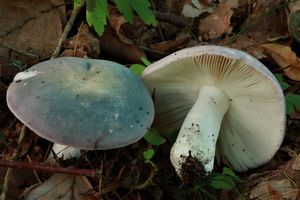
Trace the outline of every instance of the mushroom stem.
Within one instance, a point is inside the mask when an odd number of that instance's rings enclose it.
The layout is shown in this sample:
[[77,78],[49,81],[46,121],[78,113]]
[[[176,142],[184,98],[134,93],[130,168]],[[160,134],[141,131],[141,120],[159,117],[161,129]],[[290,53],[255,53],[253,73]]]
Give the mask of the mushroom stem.
[[191,177],[197,175],[208,175],[213,169],[216,145],[222,120],[224,115],[229,108],[230,104],[230,99],[221,89],[215,86],[205,85],[199,91],[198,97],[185,119],[170,153],[170,159],[178,175],[185,179],[186,174]]

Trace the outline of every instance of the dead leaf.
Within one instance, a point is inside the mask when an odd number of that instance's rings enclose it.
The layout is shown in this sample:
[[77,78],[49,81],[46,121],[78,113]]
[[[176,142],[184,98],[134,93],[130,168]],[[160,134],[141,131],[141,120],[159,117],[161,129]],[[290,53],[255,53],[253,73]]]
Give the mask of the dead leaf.
[[291,35],[299,42],[300,42],[300,25],[299,21],[300,17],[300,1],[295,1],[289,4],[289,8],[290,12],[288,20],[288,28]]
[[59,200],[85,200],[85,196],[86,196],[88,192],[91,192],[93,188],[87,178],[83,176],[75,176],[59,174],[55,174],[46,181],[34,189],[27,195],[25,199],[28,200]]
[[287,46],[279,44],[274,44],[268,43],[270,44],[263,44],[262,47],[267,50],[267,51],[280,67],[284,68],[290,66],[291,66],[297,63],[297,57],[295,53],[293,52],[289,46]]
[[178,50],[178,47],[187,43],[191,38],[191,36],[187,35],[187,36],[174,40],[172,40],[164,41],[152,44],[150,44],[150,47],[155,50],[161,52],[166,53],[170,53],[176,51],[177,48]]
[[220,4],[214,11],[214,12],[205,18],[206,19],[201,20],[199,28],[199,34],[202,38],[204,40],[214,39],[226,33],[228,34],[230,33],[232,28],[230,24],[230,20],[233,13],[233,12],[229,6],[225,4]]
[[[270,199],[274,200],[289,199],[294,200],[299,199],[300,189],[300,175],[299,177],[300,169],[300,153],[296,156],[285,164],[280,166],[279,166],[277,170],[274,170],[274,174],[272,175],[269,174],[268,177],[260,177],[260,183],[255,186],[250,192],[250,198],[261,200],[270,200]],[[267,174],[269,173],[264,173]]]
[[254,198],[258,200],[268,200],[273,199],[271,200],[290,199],[295,199],[296,195],[300,190],[299,188],[294,188],[288,179],[281,179],[283,180],[264,181],[263,181],[251,190],[250,197],[250,198]]
[[135,63],[141,63],[140,57],[146,57],[146,56],[143,51],[138,48],[135,44],[126,44],[121,41],[111,29],[107,26],[105,31],[103,35],[100,39],[100,43],[102,48],[104,52],[113,57],[117,59],[122,59],[128,61],[126,62]]
[[64,42],[64,46],[66,49],[62,54],[63,56],[84,57],[98,58],[100,54],[100,42],[98,38],[90,31],[88,26],[86,24],[82,24],[79,28],[78,33]]
[[262,47],[267,50],[267,51],[279,66],[283,68],[284,73],[291,79],[296,81],[300,81],[300,59],[297,57],[295,52],[293,52],[289,46],[287,46],[279,44],[263,44]]
[[191,0],[185,3],[181,12],[185,17],[188,17],[193,18],[197,17],[202,14],[206,12],[211,13],[213,12],[214,8],[215,7],[209,6],[209,3],[211,3],[211,1],[212,0],[208,1],[209,0],[205,1]]
[[295,81],[300,81],[300,63],[296,64],[298,65],[294,65],[285,69],[284,68],[284,73],[291,79]]
[[14,0],[0,0],[0,62],[2,62],[9,58],[11,60],[20,60],[26,63],[36,61],[40,58],[49,56],[52,52],[57,44],[62,32],[62,18],[66,18],[64,12],[62,17],[60,7],[64,7],[64,0]]
[[189,0],[165,0],[168,10],[168,11],[177,15],[180,15],[184,5],[185,4],[191,1]]
[[[10,180],[8,193],[6,199],[7,200],[16,200],[25,188],[25,187],[29,187],[31,185],[36,184],[37,181],[36,180],[34,175],[32,171],[28,170],[20,169],[14,169]],[[6,174],[6,170],[8,169],[2,168],[0,170],[0,181],[2,185],[4,178]]]
[[232,8],[238,8],[239,4],[239,0],[220,0],[218,1],[222,4],[226,4]]

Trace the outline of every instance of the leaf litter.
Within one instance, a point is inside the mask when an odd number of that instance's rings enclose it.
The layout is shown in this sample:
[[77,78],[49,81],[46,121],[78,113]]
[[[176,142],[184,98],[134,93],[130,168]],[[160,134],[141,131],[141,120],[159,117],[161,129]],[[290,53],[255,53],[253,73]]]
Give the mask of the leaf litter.
[[[226,0],[187,0],[183,1],[171,0],[159,0],[147,1],[143,0],[142,4],[133,5],[122,1],[116,1],[116,4],[109,3],[95,8],[88,4],[87,22],[83,10],[64,44],[62,56],[73,56],[112,60],[128,65],[141,63],[141,56],[154,61],[177,50],[192,46],[206,44],[216,44],[236,48],[249,53],[280,75],[285,85],[286,98],[292,100],[293,112],[288,119],[287,135],[281,149],[269,163],[262,167],[243,174],[237,173],[242,181],[237,186],[241,194],[234,193],[235,184],[224,185],[218,178],[212,182],[220,193],[208,188],[206,193],[201,193],[200,197],[217,197],[231,199],[243,196],[244,199],[279,199],[286,198],[297,199],[299,194],[299,162],[300,144],[299,131],[300,125],[299,118],[293,117],[297,115],[299,101],[292,95],[300,93],[298,75],[300,48],[293,35],[292,29],[288,27],[290,14],[299,10],[286,1],[274,0],[270,1]],[[135,144],[116,150],[96,152],[83,152],[81,159],[57,160],[50,165],[71,166],[100,169],[101,177],[76,177],[68,175],[54,174],[49,179],[49,174],[40,172],[29,179],[33,181],[24,185],[29,188],[24,194],[27,199],[149,199],[199,199],[199,191],[191,186],[182,186],[169,161],[170,142],[150,134]],[[66,12],[72,9],[62,1],[55,1],[13,0],[9,2],[2,0],[0,6],[0,31],[0,65],[0,100],[5,103],[5,91],[14,74],[51,55],[61,35],[65,22]],[[0,146],[3,153],[2,158],[9,158],[16,143],[15,121],[4,105],[0,104],[0,127],[9,146],[8,150],[4,143]],[[23,161],[30,159],[41,162],[47,156],[49,142],[31,136],[31,132],[20,156]],[[142,189],[137,190],[140,183],[144,183],[151,174],[151,167],[145,162],[145,158],[154,163],[158,169],[150,184]],[[145,14],[151,6],[160,20],[157,27],[149,26],[153,22],[153,15],[146,19]],[[108,12],[90,13],[94,9],[98,10],[108,6]],[[188,26],[177,26],[183,17],[188,22]],[[43,182],[33,190],[31,186],[37,182],[37,176]],[[144,13],[133,12],[137,5],[142,6]],[[16,193],[19,197],[21,190],[12,189],[10,194]],[[216,166],[216,172],[222,173],[222,169]],[[145,23],[137,16],[143,16]],[[18,10],[23,10],[21,14],[16,14]],[[231,183],[233,179],[225,179]],[[101,37],[96,34],[103,33]],[[86,26],[86,21],[91,27]],[[214,176],[219,178],[221,174]]]

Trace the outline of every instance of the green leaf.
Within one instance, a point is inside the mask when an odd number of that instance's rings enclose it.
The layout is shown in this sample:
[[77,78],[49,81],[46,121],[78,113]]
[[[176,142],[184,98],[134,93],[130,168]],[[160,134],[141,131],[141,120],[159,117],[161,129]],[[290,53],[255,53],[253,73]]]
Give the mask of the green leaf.
[[291,103],[296,107],[294,108],[300,109],[300,95],[292,93],[290,93],[286,95],[286,98],[290,100],[289,101],[293,102]]
[[150,24],[154,26],[158,24],[157,20],[156,20],[154,12],[150,9],[151,4],[150,4],[148,0],[127,0],[131,6],[140,17],[146,24],[150,25]]
[[144,64],[144,65],[148,67],[150,64],[151,66],[151,63],[147,58],[143,57],[140,58],[141,60]]
[[146,67],[140,64],[135,64],[131,65],[129,69],[134,73],[139,76],[140,76]]
[[150,130],[144,135],[144,139],[149,143],[153,145],[160,145],[166,142],[166,139],[165,139],[159,135],[157,131],[152,129]]
[[286,106],[286,110],[287,114],[291,114],[291,113],[295,112],[295,108],[298,109],[300,109],[300,95],[292,93],[290,93],[285,96]]
[[289,86],[289,84],[285,82],[284,81],[284,80],[281,74],[274,74],[275,77],[278,81],[280,85],[283,90],[287,89]]
[[86,19],[89,26],[92,27],[92,25],[99,36],[100,36],[103,34],[105,25],[106,25],[108,16],[108,5],[107,0],[87,0],[86,3]]
[[217,176],[212,177],[210,181],[210,185],[215,189],[219,189],[230,190],[234,188],[235,188],[235,184],[234,181],[230,178],[223,175],[215,175]]
[[133,11],[132,8],[129,3],[128,0],[114,0],[115,3],[117,8],[123,15],[128,22],[133,23],[134,17]]
[[286,109],[286,113],[289,115],[293,113],[294,113],[295,110],[294,107],[293,103],[289,100],[290,99],[285,96]]
[[149,160],[154,156],[155,152],[153,149],[147,149],[147,150],[143,152],[143,156],[145,160]]
[[229,176],[235,179],[239,179],[239,178],[230,168],[224,167],[223,166],[223,170],[222,174],[225,175]]

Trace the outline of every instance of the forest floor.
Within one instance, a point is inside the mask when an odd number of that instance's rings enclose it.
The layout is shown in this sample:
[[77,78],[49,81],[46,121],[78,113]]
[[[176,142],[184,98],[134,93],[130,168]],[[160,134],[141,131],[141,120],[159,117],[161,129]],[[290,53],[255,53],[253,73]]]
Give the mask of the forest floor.
[[[300,13],[300,1],[276,0],[186,0],[182,1],[170,0],[151,0],[151,6],[159,23],[155,26],[147,25],[136,15],[133,22],[129,24],[118,11],[113,1],[109,1],[109,17],[103,36],[98,36],[96,31],[87,25],[85,7],[78,8],[78,13],[74,12],[72,0],[45,0],[41,1],[31,0],[0,0],[0,154],[2,162],[11,160],[12,173],[7,175],[7,163],[0,163],[0,188],[2,192],[0,199],[100,199],[110,200],[117,199],[123,200],[198,199],[258,199],[263,200],[276,199],[300,199],[300,96]],[[228,166],[216,165],[213,175],[185,185],[177,175],[168,157],[173,142],[158,137],[142,139],[138,142],[122,148],[104,151],[82,151],[79,159],[46,159],[50,151],[52,143],[38,136],[24,126],[9,110],[6,103],[6,90],[16,74],[36,64],[58,56],[71,56],[110,60],[130,67],[134,64],[144,65],[143,57],[152,63],[176,51],[193,46],[206,44],[225,46],[241,50],[257,58],[275,74],[283,88],[286,98],[287,110],[286,135],[280,148],[272,160],[262,166],[243,173],[233,172]],[[76,18],[74,22],[68,23],[72,17]],[[58,45],[59,39],[63,41],[62,46]],[[20,135],[25,137],[20,142]]]

